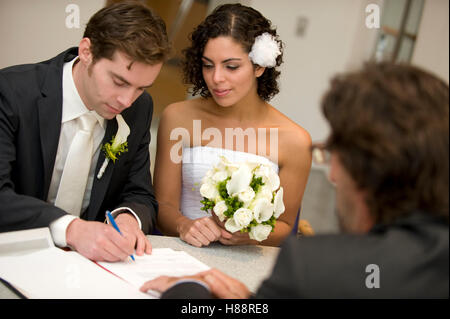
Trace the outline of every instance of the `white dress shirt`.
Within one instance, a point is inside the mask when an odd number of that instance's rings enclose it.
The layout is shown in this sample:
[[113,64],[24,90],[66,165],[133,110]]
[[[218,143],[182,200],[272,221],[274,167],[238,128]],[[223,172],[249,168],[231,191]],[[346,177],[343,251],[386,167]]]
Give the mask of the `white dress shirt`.
[[[105,119],[103,118],[94,111],[90,111],[84,104],[78,92],[73,79],[73,66],[78,57],[64,64],[63,71],[63,96],[62,115],[61,130],[54,168],[50,185],[47,201],[54,205],[59,186],[67,155],[72,141],[77,131],[77,118],[88,112],[93,113],[98,120],[98,124],[95,127],[93,133],[93,155],[87,183],[82,205],[82,213],[89,205],[91,192],[94,179],[96,175],[95,169],[101,149],[101,145],[105,132]],[[63,247],[67,246],[66,237],[66,231],[69,224],[78,217],[68,214],[54,221],[50,225],[50,230],[54,241],[57,246]],[[130,208],[118,208],[111,213],[117,213],[121,210],[126,209],[134,215],[141,228],[141,222],[135,213]]]

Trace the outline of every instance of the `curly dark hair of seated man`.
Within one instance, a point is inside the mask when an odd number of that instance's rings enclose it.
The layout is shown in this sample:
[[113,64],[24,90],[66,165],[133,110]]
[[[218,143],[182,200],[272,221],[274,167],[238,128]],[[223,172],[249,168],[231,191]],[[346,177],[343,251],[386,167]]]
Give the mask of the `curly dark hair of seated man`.
[[[236,42],[241,44],[246,52],[250,52],[253,44],[256,37],[266,32],[276,37],[278,44],[282,52],[282,43],[278,38],[276,31],[271,25],[271,22],[254,9],[238,4],[227,4],[218,7],[196,28],[190,36],[191,42],[191,46],[183,50],[184,58],[183,65],[184,79],[185,83],[193,85],[192,90],[193,95],[199,94],[203,97],[210,97],[211,95],[203,78],[202,71],[202,58],[204,50],[208,40],[222,36],[231,36]],[[268,101],[278,93],[279,89],[277,79],[281,73],[276,68],[282,64],[282,53],[276,58],[276,67],[272,68],[266,68],[262,76],[257,79],[258,83],[257,93],[261,99]]]
[[386,63],[379,64],[368,63],[362,71],[335,77],[331,82],[331,87],[323,99],[322,106],[323,112],[331,127],[331,133],[326,146],[337,153],[340,161],[360,189],[366,193],[366,201],[377,222],[388,223],[401,216],[418,209],[448,219],[449,213],[449,89],[448,84],[429,73],[416,67],[404,64]]

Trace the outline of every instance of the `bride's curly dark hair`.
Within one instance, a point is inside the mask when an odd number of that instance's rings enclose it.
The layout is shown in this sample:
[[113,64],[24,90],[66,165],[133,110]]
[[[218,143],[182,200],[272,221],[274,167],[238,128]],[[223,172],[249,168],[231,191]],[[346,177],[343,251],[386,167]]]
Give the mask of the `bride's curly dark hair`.
[[[202,71],[202,58],[206,44],[210,39],[222,36],[229,36],[242,45],[246,52],[250,52],[256,37],[266,32],[274,36],[279,45],[280,51],[283,52],[283,44],[279,39],[275,29],[271,27],[271,22],[255,9],[239,4],[226,4],[216,8],[190,35],[191,46],[183,50],[184,58],[182,64],[185,84],[193,84],[192,91],[193,96],[199,94],[203,97],[210,97],[211,95],[203,78]],[[272,68],[266,68],[263,74],[257,78],[258,85],[257,92],[261,99],[268,101],[278,93],[279,89],[277,79],[281,73],[276,69],[283,62],[281,53],[276,60],[276,66]]]

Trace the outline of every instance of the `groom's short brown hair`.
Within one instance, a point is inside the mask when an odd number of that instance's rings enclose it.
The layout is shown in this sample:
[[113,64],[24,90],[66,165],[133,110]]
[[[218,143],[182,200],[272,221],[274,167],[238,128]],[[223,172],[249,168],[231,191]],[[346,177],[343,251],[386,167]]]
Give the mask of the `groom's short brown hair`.
[[153,10],[142,4],[134,1],[129,1],[114,4],[107,6],[100,10],[91,17],[86,27],[83,37],[89,38],[91,42],[91,50],[94,62],[102,58],[112,59],[113,55],[117,49],[125,54],[132,60],[152,65],[163,62],[167,59],[170,49],[169,41],[167,35],[165,23]]

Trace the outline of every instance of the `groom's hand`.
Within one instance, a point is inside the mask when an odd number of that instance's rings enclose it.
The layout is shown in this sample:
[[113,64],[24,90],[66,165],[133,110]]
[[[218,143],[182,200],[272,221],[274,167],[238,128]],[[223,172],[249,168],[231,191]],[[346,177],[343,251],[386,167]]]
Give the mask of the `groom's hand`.
[[136,255],[141,256],[145,253],[150,255],[152,251],[152,247],[148,239],[139,227],[138,223],[134,216],[128,213],[120,213],[115,219],[116,222],[124,237],[128,239],[132,245],[132,246],[136,248]]
[[67,244],[73,248],[82,255],[94,261],[105,261],[112,262],[124,260],[130,255],[134,253],[134,246],[130,240],[118,232],[110,225],[95,221],[87,221],[80,219],[76,219],[70,223],[66,231],[66,238]]
[[151,244],[139,228],[136,219],[131,215],[125,213],[118,215],[115,219],[122,233],[122,235],[110,225],[94,221],[87,221],[80,219],[76,219],[69,224],[66,233],[66,243],[82,255],[92,260],[113,262],[127,259],[131,255],[135,253],[135,247],[137,256],[144,253],[151,254]]

